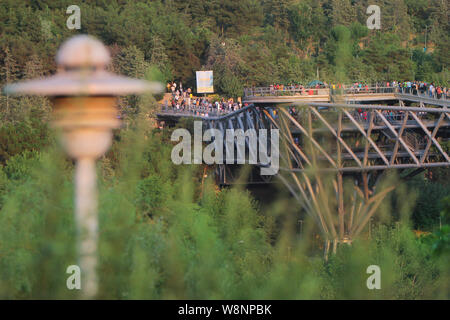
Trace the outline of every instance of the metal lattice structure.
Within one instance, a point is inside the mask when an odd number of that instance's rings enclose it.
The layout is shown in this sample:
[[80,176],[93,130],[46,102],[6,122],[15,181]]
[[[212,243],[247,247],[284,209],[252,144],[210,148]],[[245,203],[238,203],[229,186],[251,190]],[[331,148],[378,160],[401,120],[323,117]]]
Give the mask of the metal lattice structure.
[[[361,233],[388,193],[394,189],[395,185],[376,188],[389,170],[394,169],[401,174],[408,177],[432,167],[450,167],[450,158],[448,154],[448,143],[450,136],[450,113],[446,107],[436,108],[326,103],[297,102],[283,105],[250,105],[237,111],[215,116],[189,115],[202,120],[205,129],[217,129],[224,135],[226,130],[265,129],[269,130],[278,129],[280,138],[280,169],[277,176],[299,202],[304,209],[316,222],[327,241],[326,251],[333,241],[334,251],[338,243],[348,242]],[[218,164],[216,173],[221,183],[227,183],[227,164]],[[246,150],[250,151],[249,139],[245,138]],[[173,113],[172,117],[185,117],[186,115]],[[267,148],[271,152],[270,143]]]
[[[398,107],[334,104],[308,104],[297,110],[280,108],[277,119],[268,114],[265,115],[285,133],[284,138],[285,150],[290,156],[279,177],[305,209],[316,221],[327,239],[333,239],[335,249],[338,242],[348,242],[361,233],[387,194],[395,188],[394,184],[378,190],[377,185],[388,170],[395,169],[410,176],[431,167],[446,167],[450,165],[446,144],[450,135],[450,117],[447,109],[433,108]],[[353,185],[344,188],[344,178],[351,181]],[[332,186],[330,190],[326,190],[328,186]]]

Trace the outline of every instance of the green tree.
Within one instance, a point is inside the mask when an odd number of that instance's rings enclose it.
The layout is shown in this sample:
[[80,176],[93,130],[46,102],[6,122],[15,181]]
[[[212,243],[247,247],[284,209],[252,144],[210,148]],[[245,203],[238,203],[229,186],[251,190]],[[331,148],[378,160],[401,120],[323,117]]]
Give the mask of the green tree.
[[332,12],[332,21],[334,26],[341,25],[348,26],[356,20],[356,12],[350,0],[331,0]]
[[[0,74],[2,79],[2,83],[6,83],[10,84],[18,80],[20,76],[20,71],[19,66],[9,48],[7,46],[4,50],[4,57],[2,66],[0,70]],[[17,99],[9,96],[7,93],[5,97],[2,96],[0,101],[2,101],[2,118],[7,121],[11,120],[11,108],[13,107],[14,103]]]

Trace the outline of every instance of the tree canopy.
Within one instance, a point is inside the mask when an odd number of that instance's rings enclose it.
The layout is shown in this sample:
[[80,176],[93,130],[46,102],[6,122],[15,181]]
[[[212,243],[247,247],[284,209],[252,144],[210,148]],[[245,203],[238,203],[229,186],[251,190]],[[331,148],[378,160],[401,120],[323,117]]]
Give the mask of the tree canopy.
[[0,74],[2,83],[25,76],[26,70],[45,74],[55,71],[53,56],[61,42],[73,34],[84,33],[94,35],[111,47],[116,62],[125,56],[132,58],[132,52],[138,53],[143,65],[118,69],[128,72],[127,68],[155,65],[167,80],[178,80],[189,86],[195,85],[195,71],[205,69],[215,70],[216,90],[222,94],[239,95],[243,86],[298,82],[306,83],[318,77],[323,81],[392,80],[423,80],[447,85],[449,54],[449,25],[447,1],[378,0],[376,4],[381,8],[381,29],[370,30],[365,26],[369,16],[366,11],[371,1],[333,0],[221,0],[217,0],[95,1],[80,4],[81,14],[81,30],[69,30],[66,26],[68,1],[24,1],[4,0],[0,5]]

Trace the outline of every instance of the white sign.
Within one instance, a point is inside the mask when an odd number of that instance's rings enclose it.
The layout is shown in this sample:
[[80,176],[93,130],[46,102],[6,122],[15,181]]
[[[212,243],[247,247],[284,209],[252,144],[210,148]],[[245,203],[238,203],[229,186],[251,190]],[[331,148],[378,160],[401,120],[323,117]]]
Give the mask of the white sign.
[[213,81],[213,71],[197,71],[196,73],[197,93],[212,93],[214,92]]

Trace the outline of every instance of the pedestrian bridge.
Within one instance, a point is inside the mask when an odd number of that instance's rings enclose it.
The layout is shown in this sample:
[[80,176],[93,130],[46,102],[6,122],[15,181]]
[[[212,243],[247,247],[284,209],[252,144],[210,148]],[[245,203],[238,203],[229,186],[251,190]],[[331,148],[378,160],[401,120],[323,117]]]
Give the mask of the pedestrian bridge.
[[370,87],[338,89],[324,88],[316,88],[292,89],[288,87],[282,90],[278,90],[268,87],[259,87],[257,88],[245,88],[243,101],[249,103],[260,104],[303,102],[339,102],[350,103],[382,101],[386,102],[393,101],[412,102],[416,102],[422,105],[431,105],[445,107],[450,106],[450,101],[443,95],[439,98],[435,95],[433,96],[410,89],[394,87]]
[[[203,130],[214,129],[224,137],[227,131],[235,132],[255,129],[256,133],[266,130],[267,134],[257,136],[258,141],[265,140],[267,153],[270,159],[279,151],[279,170],[276,177],[290,192],[299,203],[299,209],[307,213],[317,224],[325,239],[338,243],[348,242],[361,233],[388,193],[394,189],[395,185],[379,185],[394,169],[400,178],[397,182],[434,167],[449,167],[450,114],[447,108],[449,100],[408,93],[397,92],[392,88],[392,92],[346,92],[341,96],[349,103],[335,102],[331,103],[327,99],[333,100],[334,94],[316,89],[317,95],[280,95],[270,96],[254,92],[243,99],[250,105],[232,112],[203,108],[175,110],[164,107],[158,112],[157,117],[161,127],[179,122],[182,117],[202,121]],[[216,178],[219,184],[233,184],[235,168],[240,166],[239,162],[220,161],[214,165]],[[249,136],[217,148],[223,148],[221,154],[227,154],[227,149],[232,148],[234,154],[256,152]],[[355,104],[363,99],[398,100],[400,105]],[[279,143],[275,145],[269,138],[273,129],[279,131]],[[261,176],[260,181],[267,183],[274,180],[273,176]],[[419,106],[405,106],[405,101],[418,102]],[[254,166],[265,167],[267,163],[256,162]]]

